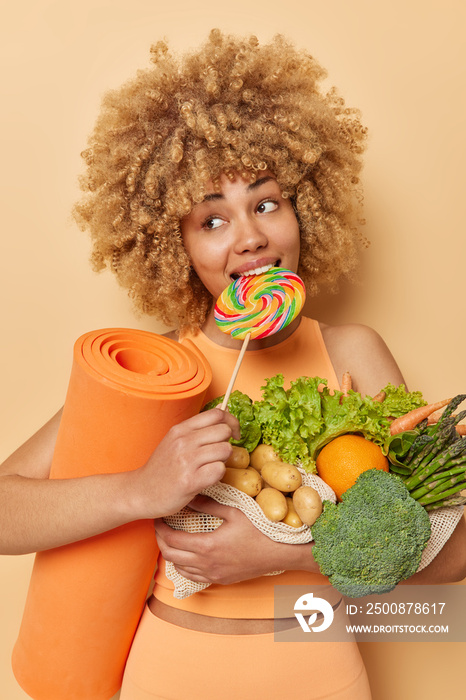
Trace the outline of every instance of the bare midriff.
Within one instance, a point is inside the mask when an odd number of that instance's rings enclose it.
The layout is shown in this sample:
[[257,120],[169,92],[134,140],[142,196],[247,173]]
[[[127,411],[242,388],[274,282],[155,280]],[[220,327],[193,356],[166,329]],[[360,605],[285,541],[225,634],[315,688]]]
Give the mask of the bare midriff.
[[237,619],[207,616],[175,608],[164,603],[151,596],[148,602],[148,607],[154,615],[172,624],[192,630],[220,634],[230,634],[234,635],[247,634],[262,634],[276,631],[278,626],[281,630],[297,625],[295,618],[286,618],[281,620],[267,619]]

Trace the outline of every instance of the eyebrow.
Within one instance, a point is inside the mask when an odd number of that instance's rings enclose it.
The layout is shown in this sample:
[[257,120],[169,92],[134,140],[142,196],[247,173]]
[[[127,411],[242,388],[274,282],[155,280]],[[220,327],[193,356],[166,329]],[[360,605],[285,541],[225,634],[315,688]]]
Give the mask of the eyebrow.
[[[260,178],[253,182],[248,185],[247,190],[249,192],[253,191],[270,180],[274,180],[274,178],[270,176],[265,176]],[[221,193],[212,193],[204,196],[203,202],[213,201],[221,199],[224,199],[224,195]]]

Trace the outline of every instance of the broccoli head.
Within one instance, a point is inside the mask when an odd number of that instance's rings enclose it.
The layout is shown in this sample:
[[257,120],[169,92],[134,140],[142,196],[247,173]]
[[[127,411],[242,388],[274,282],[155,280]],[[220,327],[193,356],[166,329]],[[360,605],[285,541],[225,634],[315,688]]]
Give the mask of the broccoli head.
[[324,502],[323,512],[311,529],[315,542],[313,553],[322,573],[328,576],[331,584],[341,593],[350,597],[358,597],[375,593],[381,594],[390,591],[402,580],[414,574],[418,568],[422,553],[430,537],[431,531],[429,516],[423,507],[411,497],[407,488],[398,476],[381,470],[371,469],[361,473],[354,485],[343,494],[341,503],[336,505],[328,501]]

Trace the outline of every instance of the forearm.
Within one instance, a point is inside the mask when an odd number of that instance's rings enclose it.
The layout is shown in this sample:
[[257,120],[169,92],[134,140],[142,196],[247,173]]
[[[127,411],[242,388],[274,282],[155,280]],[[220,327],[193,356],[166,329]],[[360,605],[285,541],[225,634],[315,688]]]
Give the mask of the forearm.
[[177,512],[204,488],[216,482],[223,476],[225,469],[224,463],[231,453],[230,437],[240,437],[236,418],[229,413],[214,409],[195,416],[170,429],[144,465],[132,471],[67,479],[48,479],[58,421],[56,418],[4,462],[0,479],[0,554],[20,554],[52,548],[99,534],[134,520],[158,518]]
[[313,556],[312,550],[313,550],[314,543],[312,542],[307,544],[298,544],[286,545],[284,546],[290,549],[284,551],[284,556],[285,556],[283,569],[287,570],[306,571],[312,573],[320,573],[319,567]]
[[431,563],[426,567],[401,583],[405,585],[424,585],[429,584],[433,585],[457,582],[463,580],[466,576],[466,522],[463,516],[451,536]]
[[[429,565],[409,578],[401,582],[401,585],[431,585],[458,582],[466,578],[466,521],[463,516],[448,541]],[[303,570],[315,573],[319,571],[319,567],[313,556],[312,551],[314,543],[303,545],[289,545],[289,550],[285,550],[283,563],[286,570]]]
[[0,488],[0,554],[21,554],[53,548],[102,533],[138,518],[138,502],[132,486],[136,476],[131,473],[90,476],[76,479],[56,480],[30,478],[17,475],[6,475],[1,477]]

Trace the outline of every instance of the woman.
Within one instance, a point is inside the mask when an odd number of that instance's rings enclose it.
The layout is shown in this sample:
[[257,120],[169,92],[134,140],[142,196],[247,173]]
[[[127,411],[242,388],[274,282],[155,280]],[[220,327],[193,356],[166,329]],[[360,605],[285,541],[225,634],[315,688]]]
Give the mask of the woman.
[[[216,329],[211,304],[234,277],[278,264],[301,274],[310,295],[324,284],[334,288],[340,277],[354,274],[358,245],[366,243],[357,230],[360,195],[358,180],[365,137],[357,111],[348,109],[334,91],[324,95],[318,85],[325,73],[310,56],[293,48],[281,37],[262,47],[254,37],[242,41],[214,31],[204,47],[178,61],[161,42],[153,48],[153,67],[107,96],[84,158],[88,167],[82,184],[87,197],[76,207],[76,217],[93,237],[95,269],[110,266],[140,308],[177,328],[171,335],[182,342],[188,336],[202,349],[214,369],[211,397],[222,394],[239,344]],[[369,699],[368,681],[355,643],[282,645],[273,644],[273,585],[325,583],[312,556],[312,545],[278,545],[264,536],[240,513],[195,495],[221,478],[230,449],[229,438],[239,436],[235,418],[216,409],[191,418],[170,431],[145,465],[134,472],[59,481],[47,480],[60,417],[56,416],[5,462],[1,474],[6,508],[1,516],[2,552],[20,553],[60,546],[140,518],[154,518],[162,555],[153,592],[133,645],[122,690],[122,700],[146,698],[248,697],[252,689],[245,670],[253,658],[264,697],[280,697],[290,686],[289,674],[281,670],[313,664],[312,689],[304,672],[293,677],[293,695],[298,698]],[[373,395],[388,382],[399,384],[403,381],[398,367],[380,337],[370,329],[354,325],[331,327],[300,317],[283,331],[262,341],[252,340],[236,386],[256,398],[266,376],[282,371],[288,380],[303,374],[325,376],[335,389],[344,370],[350,370],[356,390]],[[458,580],[466,574],[465,532],[462,522],[434,562],[410,580],[425,583]],[[216,532],[198,535],[173,531],[160,519],[187,504],[225,520]],[[176,601],[164,572],[164,560],[170,560],[187,579],[215,584],[184,601]],[[263,575],[282,568],[286,573],[274,578]],[[232,657],[241,673],[230,674]],[[165,486],[168,473],[177,490]]]

